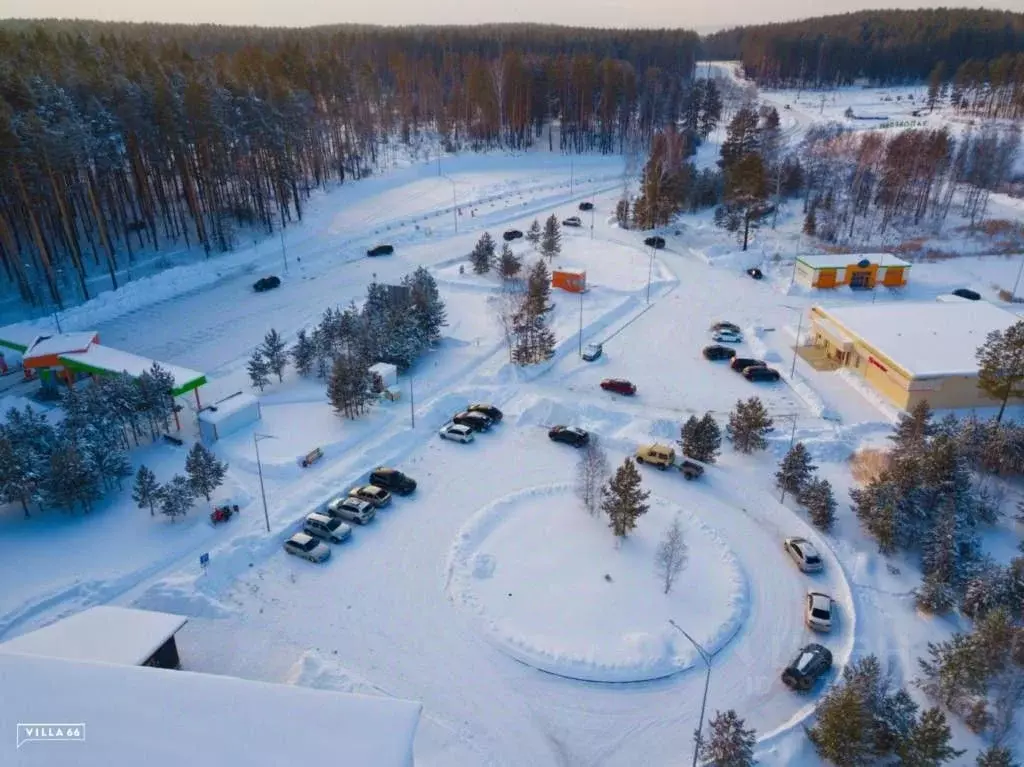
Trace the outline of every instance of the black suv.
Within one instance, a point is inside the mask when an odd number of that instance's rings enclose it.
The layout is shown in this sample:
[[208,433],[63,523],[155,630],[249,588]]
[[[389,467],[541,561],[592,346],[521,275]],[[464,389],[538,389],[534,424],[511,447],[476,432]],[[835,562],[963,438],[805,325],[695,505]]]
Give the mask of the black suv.
[[655,249],[662,249],[665,247],[666,243],[665,239],[660,236],[653,236],[645,239],[644,244]]
[[765,367],[765,363],[760,360],[752,358],[748,358],[734,357],[730,363],[730,368],[736,372],[741,373],[748,367],[756,366]]
[[256,292],[264,292],[279,287],[281,283],[280,277],[274,276],[267,276],[256,281],[253,286],[253,290]]
[[817,679],[829,671],[832,665],[832,655],[830,651],[820,644],[812,643],[802,648],[790,664],[783,672],[781,676],[782,681],[787,687],[803,692],[810,691]]
[[386,255],[392,255],[394,251],[394,247],[391,245],[379,245],[368,250],[366,255],[369,257],[374,257]]
[[476,403],[467,406],[466,411],[472,413],[481,413],[489,418],[492,422],[500,422],[503,417],[502,411],[492,405],[480,403]]
[[509,242],[523,237],[523,233],[519,230],[512,229],[504,232],[503,239],[507,242]]
[[777,370],[764,366],[755,365],[746,368],[742,371],[742,375],[750,381],[755,382],[763,381],[772,382],[780,380],[780,374]]
[[451,419],[453,423],[465,426],[477,432],[481,432],[489,430],[492,424],[492,420],[484,413],[468,411],[464,411],[457,414]]
[[746,274],[756,280],[760,280],[763,279],[763,273],[761,269],[755,267],[746,270]]
[[584,430],[577,427],[571,427],[560,425],[552,427],[549,431],[549,437],[552,441],[561,442],[579,448],[585,446],[589,441],[589,434]]
[[400,495],[409,495],[417,489],[417,482],[397,469],[386,467],[378,467],[369,474],[369,483]]
[[976,301],[981,299],[981,295],[975,291],[964,288],[953,290],[951,294],[972,301]]
[[593,209],[595,205],[591,202],[585,201],[580,203],[578,207],[580,211],[588,211]]
[[734,349],[721,345],[710,345],[705,347],[702,351],[704,358],[711,361],[730,360],[735,357],[736,353]]

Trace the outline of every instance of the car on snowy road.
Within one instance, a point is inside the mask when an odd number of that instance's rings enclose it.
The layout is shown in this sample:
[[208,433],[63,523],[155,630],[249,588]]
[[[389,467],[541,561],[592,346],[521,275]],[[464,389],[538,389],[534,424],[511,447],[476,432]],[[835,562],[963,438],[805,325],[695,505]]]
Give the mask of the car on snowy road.
[[713,332],[712,337],[714,341],[721,343],[742,343],[743,338],[741,333],[726,329],[724,329]]
[[702,351],[704,358],[710,361],[715,361],[730,360],[735,357],[736,353],[734,349],[724,346],[715,344],[704,347]]
[[366,501],[353,497],[345,497],[341,496],[333,499],[326,505],[325,512],[331,516],[350,522],[355,522],[361,525],[368,524],[375,517],[375,509],[373,505]]
[[579,203],[578,209],[582,211],[589,211],[594,209],[594,203],[587,201]]
[[761,269],[757,268],[751,268],[746,270],[746,274],[755,280],[759,280],[763,279],[763,273]]
[[659,236],[653,236],[645,239],[643,244],[654,249],[661,249],[665,248],[666,242],[664,238]]
[[835,610],[835,602],[829,595],[818,592],[808,592],[805,604],[805,622],[808,627],[814,630],[826,632],[830,631]]
[[376,257],[386,255],[392,255],[394,251],[394,247],[391,245],[381,244],[370,249],[366,252],[368,257]]
[[719,321],[712,324],[708,330],[713,333],[724,330],[730,331],[739,334],[741,333],[741,328],[736,324],[726,321]]
[[504,232],[503,238],[506,242],[510,242],[523,237],[523,233],[519,230],[512,229]]
[[389,505],[393,499],[391,495],[386,489],[371,484],[354,487],[349,492],[349,496],[365,501],[371,504],[374,508],[379,509]]
[[581,428],[561,425],[555,425],[548,431],[549,439],[579,448],[586,446],[589,441],[589,433]]
[[776,382],[780,380],[781,374],[775,369],[764,366],[749,366],[742,371],[742,375],[748,380],[752,382]]
[[469,405],[465,410],[472,413],[481,413],[489,418],[492,422],[500,422],[503,417],[502,411],[493,405],[482,403],[475,403]]
[[378,467],[369,475],[369,483],[404,496],[413,493],[417,487],[417,482],[407,475],[395,469],[387,467]]
[[784,550],[796,564],[800,570],[806,573],[817,572],[823,570],[823,562],[813,543],[801,537],[790,537],[785,539],[783,546]]
[[966,288],[961,288],[952,291],[952,295],[972,301],[977,301],[981,299],[981,295],[977,292]]
[[764,361],[753,358],[734,357],[730,362],[730,369],[738,373],[743,373],[748,367],[764,367],[767,365]]
[[450,422],[442,426],[439,431],[439,435],[442,439],[466,443],[474,442],[474,436],[473,431],[470,427]]
[[287,553],[318,563],[326,561],[331,555],[331,549],[316,538],[306,533],[297,533],[284,543],[283,547]]
[[341,543],[350,537],[352,529],[350,525],[338,518],[319,513],[311,513],[304,519],[303,528],[304,533],[336,543]]
[[481,412],[463,411],[453,416],[451,420],[455,424],[467,427],[477,432],[481,432],[488,431],[491,427],[493,422],[488,416]]
[[787,687],[803,692],[810,691],[817,679],[829,671],[832,665],[832,653],[821,644],[811,643],[802,648],[792,662],[783,672],[781,676],[782,681]]
[[582,225],[581,219],[577,216],[572,216],[567,218],[562,221],[562,225],[568,227],[581,227]]
[[675,452],[673,448],[669,446],[658,444],[650,444],[639,446],[635,452],[635,459],[638,464],[646,464],[654,466],[664,471],[675,463]]
[[603,355],[603,345],[599,343],[591,343],[584,347],[583,352],[581,356],[584,361],[594,361]]
[[600,386],[603,390],[613,392],[630,397],[636,393],[637,387],[630,381],[622,379],[605,379],[600,382]]
[[254,292],[265,292],[269,290],[274,289],[280,286],[281,282],[280,278],[272,275],[261,278],[254,283],[253,288]]

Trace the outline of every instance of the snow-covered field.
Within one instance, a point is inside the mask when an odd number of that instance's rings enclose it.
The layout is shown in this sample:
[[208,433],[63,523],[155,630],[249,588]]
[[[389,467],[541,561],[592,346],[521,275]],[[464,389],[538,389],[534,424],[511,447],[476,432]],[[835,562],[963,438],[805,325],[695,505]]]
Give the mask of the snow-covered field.
[[[608,219],[624,186],[622,157],[568,157],[541,153],[446,158],[440,178],[434,164],[415,165],[343,187],[312,202],[304,224],[288,232],[286,273],[278,241],[143,279],[63,314],[64,329],[96,329],[105,343],[206,372],[205,401],[249,389],[244,360],[272,326],[289,338],[328,308],[360,299],[369,280],[394,281],[421,264],[433,270],[449,310],[445,339],[401,380],[402,401],[381,404],[357,422],[333,416],[320,383],[289,376],[263,393],[260,449],[271,532],[265,531],[251,428],[218,442],[216,452],[231,464],[228,479],[215,500],[233,500],[243,511],[227,525],[211,528],[203,505],[175,525],[134,507],[126,491],[85,517],[46,511],[25,520],[19,507],[0,512],[0,641],[95,603],[132,604],[190,616],[178,642],[186,669],[423,701],[416,760],[422,765],[669,765],[689,755],[704,684],[702,664],[671,619],[712,652],[709,710],[733,708],[762,736],[758,757],[763,764],[815,764],[799,724],[812,714],[816,696],[798,696],[782,686],[778,674],[800,646],[814,637],[801,620],[807,590],[827,590],[839,603],[839,624],[824,638],[840,669],[853,653],[879,653],[898,681],[910,682],[926,642],[947,635],[952,625],[915,615],[910,597],[914,573],[889,571],[846,508],[847,458],[863,443],[884,441],[893,415],[835,373],[819,373],[791,355],[800,315],[812,304],[933,298],[956,287],[972,287],[991,299],[1014,279],[1021,257],[974,257],[915,264],[905,293],[815,295],[791,285],[792,257],[799,246],[799,211],[788,211],[742,255],[706,214],[683,217],[653,258],[638,232],[621,231]],[[643,442],[675,440],[684,419],[710,410],[722,421],[738,399],[757,394],[778,422],[767,453],[752,458],[726,452],[699,482],[642,468],[653,507],[619,549],[603,520],[589,517],[571,492],[577,453],[547,439],[546,426],[575,424],[598,433],[614,467]],[[559,264],[587,268],[590,289],[583,297],[554,291],[557,357],[536,370],[512,368],[489,302],[498,282],[457,268],[483,230],[527,229],[534,217],[573,215],[584,198],[595,202],[594,229],[565,230]],[[416,494],[393,502],[320,567],[285,555],[280,546],[304,515],[381,464],[399,466],[420,482]],[[829,537],[815,533],[793,502],[779,503],[771,476],[789,441],[791,424],[839,493],[841,519]],[[731,319],[746,331],[740,354],[764,357],[786,374],[784,382],[759,386],[700,356],[710,322]],[[503,423],[468,446],[440,441],[435,429],[469,401],[489,401],[506,411]],[[677,512],[691,553],[674,591],[664,596],[654,573],[653,550]],[[819,576],[801,575],[782,552],[781,540],[799,534],[817,542],[827,565]],[[157,443],[132,453],[164,480],[182,469],[186,448]],[[773,92],[768,98],[793,105],[785,116],[788,132],[821,118],[819,104]],[[597,387],[605,377],[627,377],[638,385],[638,396],[624,399]],[[266,272],[281,274],[282,288],[256,296],[250,283]],[[604,355],[592,364],[578,359],[578,344],[604,341]],[[378,241],[396,245],[395,256],[369,260],[362,253]],[[876,94],[857,91],[856,110],[882,108]],[[296,459],[318,445],[325,459],[303,470]],[[742,272],[760,264],[767,278],[756,283]],[[956,724],[958,743],[977,744]],[[533,258],[529,244],[518,241],[514,250]],[[851,97],[824,109],[841,114]],[[714,140],[700,157],[713,161]]]

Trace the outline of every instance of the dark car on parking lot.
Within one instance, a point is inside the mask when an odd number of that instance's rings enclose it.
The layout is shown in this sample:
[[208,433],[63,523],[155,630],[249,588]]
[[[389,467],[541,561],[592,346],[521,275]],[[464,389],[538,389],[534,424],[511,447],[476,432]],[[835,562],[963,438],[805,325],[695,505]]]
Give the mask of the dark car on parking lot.
[[392,245],[382,244],[372,248],[367,251],[367,257],[373,257],[387,255],[392,255],[394,251],[394,247]]
[[782,681],[787,687],[803,692],[810,691],[817,679],[829,671],[832,666],[832,653],[825,647],[815,642],[802,648],[790,664],[786,667],[781,676]]
[[636,392],[636,386],[630,381],[622,379],[605,379],[601,381],[600,386],[604,391],[609,391],[628,396],[633,396]]
[[746,274],[756,280],[760,280],[764,277],[762,270],[758,268],[751,268],[746,270]]
[[519,230],[512,229],[505,231],[503,235],[503,239],[507,242],[509,242],[523,237],[523,233]]
[[386,467],[378,467],[369,475],[369,483],[400,495],[409,495],[417,489],[417,482],[397,469]]
[[780,374],[777,370],[764,366],[751,366],[746,368],[742,371],[742,375],[750,381],[755,382],[774,382],[780,380]]
[[281,283],[280,277],[274,276],[266,276],[256,281],[253,286],[253,290],[256,292],[264,292],[279,287]]
[[503,417],[502,411],[493,405],[480,403],[470,404],[466,409],[469,412],[482,413],[494,422],[500,422]]
[[587,201],[579,203],[579,210],[584,211],[588,211],[594,209],[594,203]]
[[714,344],[704,347],[702,353],[705,359],[712,361],[730,360],[735,357],[736,353],[734,349],[721,345]]
[[765,367],[765,362],[764,361],[752,358],[734,357],[730,363],[730,369],[741,374],[747,367],[758,366]]
[[663,249],[666,244],[665,238],[658,236],[653,236],[645,239],[644,244],[649,247],[656,249]]
[[581,428],[561,425],[556,425],[549,430],[549,437],[552,441],[561,442],[579,448],[585,446],[589,441],[589,433]]
[[487,415],[478,412],[464,411],[457,414],[451,419],[453,423],[471,428],[473,431],[480,432],[486,431],[490,429],[493,422]]
[[981,295],[975,291],[964,288],[953,290],[951,294],[972,301],[976,301],[981,299]]

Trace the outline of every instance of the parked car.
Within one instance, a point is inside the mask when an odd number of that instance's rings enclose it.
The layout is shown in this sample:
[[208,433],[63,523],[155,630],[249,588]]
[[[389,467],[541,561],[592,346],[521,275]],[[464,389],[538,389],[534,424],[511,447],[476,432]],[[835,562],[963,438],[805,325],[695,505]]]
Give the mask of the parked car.
[[319,513],[310,513],[305,519],[303,525],[303,533],[336,543],[341,543],[350,537],[352,529],[350,525],[338,518]]
[[368,257],[374,257],[386,255],[392,255],[394,251],[393,245],[381,244],[370,249],[366,252]]
[[635,452],[635,459],[638,464],[648,464],[664,470],[673,465],[675,461],[675,452],[673,448],[669,446],[658,444],[650,444],[639,446]]
[[594,209],[594,203],[587,201],[579,203],[578,209],[582,211],[589,211]]
[[407,475],[395,469],[387,467],[378,467],[369,474],[369,482],[372,484],[403,496],[413,493],[417,487],[417,482]]
[[797,655],[781,675],[782,681],[787,687],[803,692],[810,691],[817,679],[829,671],[832,665],[832,655],[830,651],[820,644],[812,643],[802,648]]
[[629,381],[622,379],[605,379],[601,381],[600,386],[604,391],[610,391],[627,396],[631,396],[635,394],[637,389],[635,385]]
[[764,361],[753,358],[748,358],[734,357],[730,362],[730,369],[736,372],[741,373],[749,367],[764,367],[767,365]]
[[826,632],[830,631],[835,610],[835,602],[830,596],[819,592],[808,592],[805,605],[805,623],[810,629]]
[[701,477],[705,471],[704,467],[696,462],[684,459],[679,466],[680,471],[684,476],[684,478],[688,481]]
[[470,427],[449,422],[439,429],[439,436],[443,439],[465,443],[473,442],[474,438],[473,431]]
[[469,405],[466,409],[468,412],[481,413],[489,418],[492,422],[499,422],[503,419],[503,415],[502,411],[493,405],[481,403],[475,403]]
[[953,290],[952,295],[974,301],[981,300],[981,295],[975,291],[964,288]]
[[742,332],[740,327],[733,323],[726,321],[719,321],[712,324],[708,330],[713,333],[724,330],[730,331],[739,334]]
[[548,432],[550,440],[567,444],[577,448],[583,447],[587,445],[589,441],[589,433],[581,428],[561,425],[555,425]]
[[662,249],[665,247],[666,243],[665,239],[660,236],[653,236],[645,239],[644,244],[655,249]]
[[752,382],[776,382],[780,380],[781,376],[777,370],[764,366],[751,366],[742,370],[742,375],[748,380]]
[[281,283],[280,277],[274,276],[266,276],[256,281],[253,286],[253,290],[256,292],[264,292],[279,287]]
[[453,416],[452,421],[455,424],[465,426],[475,431],[480,432],[486,431],[490,429],[493,421],[483,413],[467,411],[463,411]]
[[284,543],[284,548],[287,553],[306,559],[312,562],[319,563],[329,559],[331,555],[331,549],[316,538],[306,533],[297,533]]
[[730,360],[734,358],[736,354],[734,349],[724,346],[715,344],[704,347],[702,353],[705,359],[712,361]]
[[507,242],[509,242],[523,237],[523,233],[519,230],[512,229],[505,231],[503,235],[503,239]]
[[751,268],[746,270],[746,274],[755,280],[759,280],[763,279],[763,272],[758,268]]
[[802,537],[791,537],[785,539],[783,546],[784,550],[793,560],[801,571],[808,573],[821,571],[823,567],[821,557],[812,543]]
[[603,355],[603,345],[599,343],[592,343],[585,346],[583,350],[582,357],[583,361],[594,361]]
[[714,341],[722,343],[741,343],[743,339],[742,334],[738,332],[726,329],[722,329],[714,332],[712,335]]
[[562,225],[568,227],[581,227],[582,225],[581,219],[577,216],[572,216],[567,218],[562,221]]
[[370,484],[353,487],[349,492],[349,496],[365,501],[371,504],[374,508],[379,509],[388,506],[392,500],[391,494],[386,489]]
[[353,497],[340,496],[331,500],[326,507],[326,512],[331,516],[350,522],[355,522],[361,525],[368,524],[375,517],[375,508],[369,502]]

